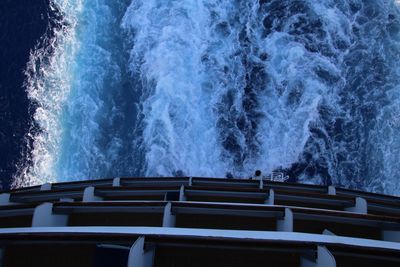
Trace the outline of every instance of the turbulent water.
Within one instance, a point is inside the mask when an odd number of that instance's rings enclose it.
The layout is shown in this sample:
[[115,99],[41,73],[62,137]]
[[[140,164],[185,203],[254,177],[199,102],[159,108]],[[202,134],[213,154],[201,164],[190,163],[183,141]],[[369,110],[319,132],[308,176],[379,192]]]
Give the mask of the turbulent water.
[[26,89],[35,111],[31,132],[27,136],[32,146],[14,179],[14,187],[51,181],[63,181],[120,176],[224,176],[228,172],[238,177],[248,177],[256,168],[268,173],[281,168],[299,182],[327,184],[400,195],[400,4],[392,0],[173,0],[52,0],[52,10],[59,15],[51,33],[32,52],[26,72]]

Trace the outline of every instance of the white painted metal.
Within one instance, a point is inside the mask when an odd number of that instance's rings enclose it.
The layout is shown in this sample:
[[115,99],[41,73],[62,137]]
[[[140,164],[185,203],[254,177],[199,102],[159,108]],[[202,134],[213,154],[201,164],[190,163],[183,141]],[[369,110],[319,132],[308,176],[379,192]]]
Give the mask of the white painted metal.
[[179,201],[186,201],[185,190],[184,185],[181,185],[179,195]]
[[32,227],[39,227],[60,226],[66,226],[68,222],[68,216],[66,215],[59,215],[53,214],[53,204],[51,203],[43,203],[35,208],[32,220]]
[[330,235],[335,236],[335,234],[329,230],[328,229],[324,229],[324,230],[322,234],[326,235]]
[[285,215],[283,219],[281,219],[277,220],[277,231],[289,232],[293,232],[293,213],[290,208],[285,208]]
[[0,194],[0,206],[6,206],[11,204],[10,201],[10,194],[8,193],[4,193]]
[[140,236],[153,235],[169,237],[177,237],[181,236],[187,238],[216,238],[232,240],[254,241],[261,242],[259,241],[304,242],[328,246],[331,245],[345,245],[362,248],[379,249],[377,248],[388,249],[400,252],[400,243],[396,242],[339,236],[291,232],[265,231],[233,230],[211,229],[178,228],[172,227],[106,227],[102,226],[96,227],[90,227],[49,227],[5,228],[0,228],[0,235],[38,233],[44,234],[49,233],[66,233],[74,234],[78,233],[85,234],[83,233],[110,234],[120,234],[136,236]]
[[119,187],[121,185],[120,182],[120,178],[118,177],[116,178],[114,178],[112,184],[113,187]]
[[153,266],[154,256],[154,249],[151,249],[147,251],[145,251],[144,244],[145,244],[145,240],[144,236],[140,236],[131,247],[129,254],[127,267],[149,267]]
[[273,189],[271,189],[270,188],[269,193],[264,202],[264,204],[273,205],[274,205],[275,194]]
[[40,188],[40,191],[47,191],[51,190],[52,186],[51,183],[44,183],[46,184],[42,184]]
[[164,210],[163,218],[163,222],[162,226],[165,227],[174,227],[175,225],[176,220],[176,216],[172,214],[171,210],[171,206],[172,206],[170,202],[168,202],[165,207]]
[[336,262],[334,257],[328,249],[324,246],[318,246],[318,252],[317,263],[319,267],[336,267]]
[[330,252],[325,246],[318,246],[317,249],[317,258],[314,260],[309,259],[304,257],[301,258],[301,267],[336,267],[336,262],[334,257]]
[[333,186],[328,186],[328,194],[331,195],[336,195],[336,188]]
[[364,198],[358,197],[356,197],[355,200],[355,206],[347,208],[345,208],[346,211],[355,212],[353,213],[358,213],[367,214],[367,202]]
[[83,199],[82,202],[86,202],[101,201],[102,199],[101,197],[97,196],[94,194],[95,188],[93,186],[89,186],[84,189]]

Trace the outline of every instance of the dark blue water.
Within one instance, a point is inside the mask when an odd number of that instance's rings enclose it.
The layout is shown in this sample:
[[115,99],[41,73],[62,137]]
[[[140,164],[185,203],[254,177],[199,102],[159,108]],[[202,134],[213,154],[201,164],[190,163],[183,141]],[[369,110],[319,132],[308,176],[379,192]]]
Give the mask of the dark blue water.
[[18,0],[3,0],[0,6],[0,56],[1,60],[0,69],[0,172],[1,186],[4,188],[9,188],[14,174],[17,173],[17,166],[29,152],[26,135],[32,127],[33,117],[33,111],[29,102],[24,84],[26,78],[24,74],[31,50],[39,44],[42,37],[46,35],[51,36],[52,28],[55,27],[54,22],[56,17],[55,13],[49,10],[49,0],[28,1]]
[[[400,4],[394,0],[252,1],[209,0],[193,1],[121,0],[115,1],[53,0],[49,2],[36,2],[37,13],[30,12],[31,17],[15,16],[15,20],[36,21],[27,28],[16,30],[18,23],[8,23],[14,18],[11,11],[1,26],[30,41],[23,42],[23,54],[17,44],[11,53],[21,55],[21,64],[14,68],[3,63],[4,73],[14,69],[19,76],[6,88],[20,88],[18,93],[7,93],[1,100],[6,102],[1,131],[5,137],[1,140],[9,153],[5,154],[4,183],[18,186],[57,181],[65,181],[120,176],[169,176],[173,175],[222,176],[229,172],[238,177],[247,178],[256,168],[268,173],[281,169],[294,181],[317,184],[330,184],[369,191],[399,194],[400,190],[400,68]],[[19,8],[18,1],[12,1],[6,9]],[[12,47],[21,40],[15,37]]]

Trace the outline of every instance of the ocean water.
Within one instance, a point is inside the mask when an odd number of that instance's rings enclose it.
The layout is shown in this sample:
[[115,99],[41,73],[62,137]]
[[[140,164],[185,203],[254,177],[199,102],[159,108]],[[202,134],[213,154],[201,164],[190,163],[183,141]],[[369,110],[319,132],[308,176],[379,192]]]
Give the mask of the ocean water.
[[179,175],[224,177],[228,171],[238,178],[246,178],[258,168],[266,174],[278,169],[286,172],[293,181],[316,184],[329,184],[375,192],[400,195],[400,14],[400,4],[393,0],[182,0],[50,0],[49,5],[51,26],[31,52],[25,70],[25,90],[33,111],[30,128],[25,136],[27,146],[17,165],[18,169],[13,176],[12,185],[17,187],[47,182],[80,180],[120,176],[172,176]]
[[46,41],[42,39],[45,36],[51,37],[51,29],[54,28],[57,14],[49,10],[49,0],[26,1],[24,0],[3,0],[0,6],[0,57],[1,61],[0,68],[0,188],[8,188],[12,182],[12,177],[16,172],[18,168],[18,162],[28,154],[30,149],[26,135],[30,130],[31,124],[33,120],[34,107],[31,105],[26,93],[25,78],[24,72],[31,50],[41,43],[46,46]]

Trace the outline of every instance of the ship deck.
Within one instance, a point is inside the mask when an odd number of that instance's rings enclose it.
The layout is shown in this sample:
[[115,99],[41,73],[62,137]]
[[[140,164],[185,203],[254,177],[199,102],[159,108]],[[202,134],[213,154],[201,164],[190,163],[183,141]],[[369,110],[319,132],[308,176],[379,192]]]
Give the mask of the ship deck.
[[1,192],[0,197],[0,237],[2,266],[314,266],[354,266],[358,264],[365,266],[400,266],[400,198],[339,188],[276,182],[265,180],[253,180],[186,177],[172,178],[119,178],[50,184]]

